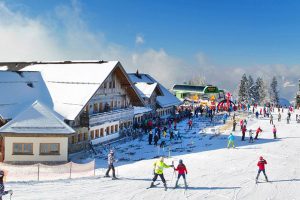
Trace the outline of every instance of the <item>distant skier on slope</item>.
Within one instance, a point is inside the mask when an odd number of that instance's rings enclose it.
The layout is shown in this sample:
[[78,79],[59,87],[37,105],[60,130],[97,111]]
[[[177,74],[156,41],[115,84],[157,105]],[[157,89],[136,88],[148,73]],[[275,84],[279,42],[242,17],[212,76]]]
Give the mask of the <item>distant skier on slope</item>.
[[265,172],[265,166],[267,163],[267,162],[261,155],[259,159],[259,160],[257,164],[257,165],[259,168],[258,173],[256,177],[256,184],[258,180],[258,178],[261,172],[263,172],[264,175],[267,182],[268,182],[268,178]]
[[258,138],[258,134],[262,132],[263,131],[259,126],[258,129],[256,131],[256,135],[254,139],[257,140]]
[[274,140],[275,139],[277,138],[276,134],[277,132],[277,130],[274,124],[273,128],[272,132],[273,131]]
[[175,184],[175,188],[177,188],[178,184],[178,182],[181,176],[182,176],[184,180],[185,188],[187,188],[186,178],[187,170],[185,165],[184,165],[182,160],[180,158],[178,166],[175,168],[174,169],[174,170],[178,171],[178,176]]
[[175,167],[172,165],[168,165],[164,163],[164,157],[160,157],[159,160],[158,160],[153,164],[154,168],[153,171],[154,169],[154,176],[151,183],[150,188],[153,187],[154,187],[154,183],[157,179],[158,175],[160,177],[164,185],[166,191],[167,189],[166,181],[163,174],[163,169],[166,168]]
[[253,137],[253,133],[251,128],[249,131],[249,143],[253,143],[254,142]]
[[230,135],[228,137],[228,143],[227,148],[230,148],[231,145],[234,149],[235,148],[234,141],[235,138],[231,132]]
[[105,177],[110,177],[109,174],[110,170],[112,170],[113,176],[112,180],[113,179],[117,179],[117,177],[115,175],[115,169],[113,163],[116,162],[114,155],[114,151],[112,150],[111,149],[108,155],[108,168],[106,172]]
[[13,194],[12,190],[5,191],[4,182],[4,171],[0,170],[0,200],[2,200],[2,196],[3,196],[7,194],[13,195],[11,194]]

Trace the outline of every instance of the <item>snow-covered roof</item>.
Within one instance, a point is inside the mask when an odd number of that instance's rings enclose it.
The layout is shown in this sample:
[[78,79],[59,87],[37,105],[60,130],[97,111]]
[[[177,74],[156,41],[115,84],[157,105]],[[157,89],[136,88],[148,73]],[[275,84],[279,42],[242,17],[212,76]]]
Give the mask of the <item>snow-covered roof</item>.
[[0,128],[0,133],[5,133],[28,134],[71,134],[75,132],[73,129],[66,124],[60,119],[58,118],[57,114],[52,111],[48,107],[37,101],[30,106],[26,109],[17,115],[16,117]]
[[139,82],[135,84],[135,85],[138,90],[139,94],[143,97],[145,97],[150,98],[153,93],[155,90],[158,84],[156,83],[149,83]]
[[60,114],[66,119],[73,120],[80,112],[89,100],[116,66],[120,62],[116,61],[106,61],[108,62],[94,63],[72,63],[53,64],[49,63],[45,64],[36,64],[28,66],[22,69],[22,71],[40,71],[52,98],[54,106],[54,110]]
[[1,96],[0,101],[0,112],[1,116],[5,119],[11,119],[15,117],[18,113],[26,107],[30,106],[34,102],[37,100],[44,102],[48,107],[52,108],[53,106],[52,100],[45,84],[40,73],[41,72],[23,72],[1,71],[0,69],[0,92]]
[[141,74],[132,73],[128,74],[131,80],[134,84],[140,83],[144,83],[151,84],[157,83],[159,87],[163,94],[163,96],[157,96],[157,102],[159,106],[163,107],[176,106],[180,104],[181,103],[179,99],[173,95],[170,91],[166,89],[163,85],[158,82],[148,74]]
[[145,113],[153,111],[151,110],[153,109],[146,107],[135,107],[134,105],[134,115]]

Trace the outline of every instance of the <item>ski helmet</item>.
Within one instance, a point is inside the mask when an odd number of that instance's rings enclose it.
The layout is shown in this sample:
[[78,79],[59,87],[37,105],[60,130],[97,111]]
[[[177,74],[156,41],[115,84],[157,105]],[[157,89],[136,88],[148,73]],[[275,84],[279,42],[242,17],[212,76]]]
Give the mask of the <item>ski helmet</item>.
[[162,163],[164,161],[164,157],[160,157],[159,161],[160,160]]
[[181,160],[180,158],[179,163],[182,164],[183,162],[182,158]]
[[111,149],[110,152],[112,154],[115,152]]

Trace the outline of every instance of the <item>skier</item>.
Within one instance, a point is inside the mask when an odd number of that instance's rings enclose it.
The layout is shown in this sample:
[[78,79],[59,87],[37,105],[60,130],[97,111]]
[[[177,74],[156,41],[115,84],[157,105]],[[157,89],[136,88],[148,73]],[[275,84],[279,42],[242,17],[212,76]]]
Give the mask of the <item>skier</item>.
[[240,129],[242,130],[244,123],[244,121],[242,119],[240,122]]
[[270,118],[270,124],[274,125],[273,124],[273,115],[271,113]]
[[233,121],[233,130],[231,131],[235,131],[237,123],[235,119]]
[[159,175],[159,177],[160,177],[164,185],[166,191],[167,189],[166,181],[163,174],[163,169],[166,168],[175,167],[172,165],[168,165],[164,163],[164,157],[160,157],[158,161],[157,161],[153,164],[154,168],[153,170],[154,172],[154,176],[151,183],[150,188],[153,187],[154,187],[154,183]]
[[13,194],[12,190],[5,191],[4,182],[4,171],[0,170],[0,200],[2,200],[2,196],[6,195],[7,194],[13,195],[11,194]]
[[281,115],[279,111],[278,116],[278,122],[282,121],[281,120]]
[[192,123],[193,123],[191,119],[188,121],[189,130],[193,129],[192,128]]
[[257,110],[255,114],[256,115],[256,119],[258,119],[259,114]]
[[155,134],[154,139],[154,146],[157,146],[157,143],[159,139],[158,136],[158,134]]
[[111,149],[108,155],[108,168],[106,172],[105,177],[110,177],[109,174],[110,170],[112,170],[113,176],[112,180],[113,178],[113,180],[118,178],[115,176],[115,169],[113,163],[116,162],[114,155],[114,151],[112,150]]
[[276,134],[277,132],[277,130],[274,124],[273,128],[273,132],[274,138],[275,140],[277,138]]
[[245,134],[247,130],[246,127],[246,125],[244,125],[242,129],[242,139],[240,140],[244,141],[245,139]]
[[153,136],[151,128],[148,135],[148,142],[150,146],[152,143]]
[[298,114],[296,114],[296,121],[298,121]]
[[233,148],[235,148],[234,141],[235,138],[231,132],[230,135],[228,137],[228,143],[227,148],[230,148],[231,144]]
[[253,143],[254,142],[253,137],[253,133],[251,128],[249,131],[249,143]]
[[178,182],[181,176],[182,176],[184,180],[185,188],[187,188],[186,178],[187,170],[185,165],[184,165],[182,160],[180,158],[177,168],[174,168],[174,170],[178,171],[178,175],[175,185],[176,186],[173,188],[177,188],[178,184]]
[[268,182],[268,178],[265,172],[265,166],[267,163],[266,159],[265,161],[264,159],[261,155],[259,159],[259,160],[257,164],[257,165],[259,168],[258,173],[256,177],[256,183],[258,182],[258,178],[261,172],[263,172],[264,175],[267,182]]
[[254,139],[257,140],[258,138],[258,134],[262,132],[262,130],[259,126],[258,129],[256,131],[256,135]]

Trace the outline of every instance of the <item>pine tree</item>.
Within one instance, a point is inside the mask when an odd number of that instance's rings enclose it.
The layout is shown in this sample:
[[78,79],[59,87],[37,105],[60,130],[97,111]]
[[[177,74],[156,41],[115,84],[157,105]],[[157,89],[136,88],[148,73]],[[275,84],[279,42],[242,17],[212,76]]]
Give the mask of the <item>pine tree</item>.
[[260,77],[258,77],[256,81],[256,95],[255,95],[257,99],[258,104],[263,105],[265,103],[266,99],[266,87],[264,82],[262,78]]
[[243,74],[240,84],[239,88],[238,99],[239,102],[243,102],[247,101],[249,96],[248,93],[249,88],[248,87],[248,80],[246,74]]
[[279,103],[279,95],[277,87],[278,89],[278,83],[276,78],[275,75],[272,79],[270,86],[269,95],[270,93],[270,102],[274,104],[274,105],[278,105]]
[[251,75],[249,75],[248,78],[248,93],[250,101],[251,102],[255,101],[254,95],[255,91],[255,86],[256,86],[253,79]]

